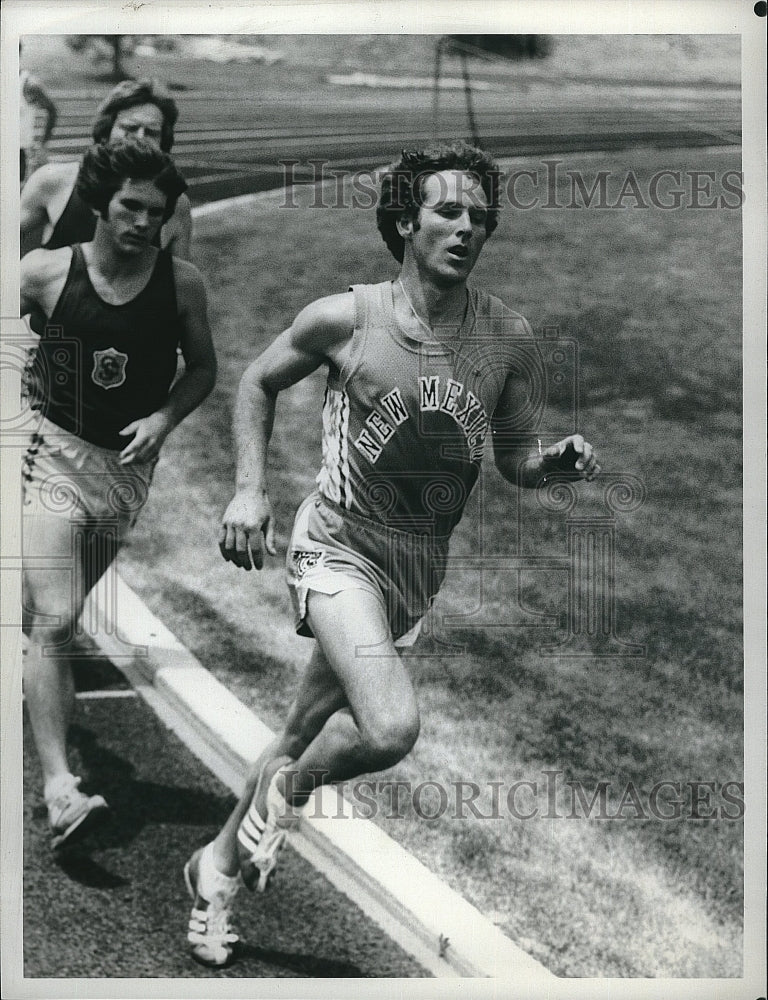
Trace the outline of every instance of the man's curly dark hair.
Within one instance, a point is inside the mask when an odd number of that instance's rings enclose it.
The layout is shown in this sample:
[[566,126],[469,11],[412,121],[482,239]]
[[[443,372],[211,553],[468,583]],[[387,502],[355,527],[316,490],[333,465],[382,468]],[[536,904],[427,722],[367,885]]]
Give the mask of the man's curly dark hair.
[[174,127],[178,118],[178,109],[174,100],[162,90],[157,82],[151,79],[123,80],[109,93],[97,110],[92,132],[94,143],[104,143],[108,141],[116,117],[119,112],[138,105],[153,104],[161,111],[163,118],[160,141],[160,148],[167,153],[171,150],[174,140]]
[[431,174],[444,170],[460,170],[478,178],[487,200],[486,235],[490,236],[498,225],[500,168],[488,153],[461,141],[417,150],[403,150],[400,160],[388,168],[382,177],[380,194],[377,210],[377,226],[388,248],[398,262],[402,264],[404,253],[404,240],[397,228],[397,221],[414,220],[414,229],[418,229],[418,214],[421,206],[424,181]]
[[174,212],[178,198],[187,188],[186,182],[169,155],[158,148],[157,144],[149,140],[127,138],[108,143],[94,145],[84,155],[76,182],[76,189],[79,196],[105,219],[111,199],[122,187],[125,180],[151,180],[156,187],[166,195],[166,204],[163,216],[163,223],[170,219]]

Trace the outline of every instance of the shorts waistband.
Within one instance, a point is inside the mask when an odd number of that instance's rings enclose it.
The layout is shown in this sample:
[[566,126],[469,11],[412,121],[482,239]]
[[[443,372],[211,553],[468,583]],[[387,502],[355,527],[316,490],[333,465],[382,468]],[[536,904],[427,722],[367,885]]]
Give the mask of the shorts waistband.
[[30,410],[38,415],[39,425],[30,435],[32,437],[37,436],[42,437],[49,436],[71,441],[103,455],[114,461],[119,458],[122,450],[109,449],[91,442],[54,422],[36,410]]
[[314,498],[335,513],[364,529],[392,538],[396,538],[412,543],[418,543],[431,544],[443,548],[447,548],[449,541],[449,536],[436,536],[428,530],[416,531],[394,527],[375,520],[357,512],[343,507],[317,491]]

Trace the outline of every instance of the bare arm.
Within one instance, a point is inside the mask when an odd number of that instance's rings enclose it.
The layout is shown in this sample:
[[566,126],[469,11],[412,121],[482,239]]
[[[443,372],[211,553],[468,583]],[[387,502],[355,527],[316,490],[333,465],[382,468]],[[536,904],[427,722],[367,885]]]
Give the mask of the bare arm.
[[225,513],[219,537],[219,544],[224,558],[247,570],[263,566],[263,543],[270,554],[274,554],[274,529],[266,485],[267,454],[273,428],[276,401],[279,392],[300,381],[325,363],[331,362],[340,367],[354,327],[354,306],[351,294],[345,293],[316,301],[304,309],[295,320],[245,371],[239,387],[233,421],[237,461],[236,493]]
[[191,260],[192,221],[190,200],[186,195],[182,194],[179,198],[173,215],[163,227],[162,232],[162,240],[164,248],[170,250],[174,257]]
[[491,421],[495,464],[502,476],[511,484],[525,488],[535,488],[545,476],[556,473],[566,473],[590,481],[600,472],[600,466],[591,444],[579,434],[570,435],[543,449],[540,445],[532,446],[536,438],[532,430],[521,424],[515,416],[526,411],[526,398],[519,380],[510,375]]
[[22,238],[28,235],[34,230],[47,222],[49,218],[47,206],[58,184],[59,179],[58,165],[53,164],[42,166],[30,175],[21,192],[20,207],[20,231]]
[[39,308],[40,278],[40,265],[39,254],[43,251],[33,251],[21,260],[20,267],[20,317],[24,317],[30,314],[35,308]]
[[68,246],[51,251],[36,249],[27,254],[20,262],[20,317],[35,312],[39,313],[46,317],[50,317],[65,283],[71,260],[72,250]]
[[30,103],[42,108],[46,113],[46,124],[42,140],[43,143],[47,142],[51,135],[56,124],[58,117],[57,107],[48,94],[37,80],[33,78],[28,78],[26,82],[24,92],[26,100]]
[[181,345],[186,370],[172,388],[165,404],[153,414],[131,423],[121,430],[122,435],[133,437],[121,454],[121,464],[148,460],[156,457],[166,437],[187,415],[200,405],[213,388],[216,377],[216,357],[208,322],[206,293],[202,278],[196,268],[188,262],[174,260],[180,318],[183,326]]

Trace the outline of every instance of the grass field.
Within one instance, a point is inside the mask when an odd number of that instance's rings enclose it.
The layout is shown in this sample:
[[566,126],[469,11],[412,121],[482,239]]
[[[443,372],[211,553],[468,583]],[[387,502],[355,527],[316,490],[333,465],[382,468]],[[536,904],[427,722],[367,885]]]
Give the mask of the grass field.
[[[436,35],[283,35],[238,36],[284,56],[271,66],[260,63],[218,63],[194,58],[183,35],[176,35],[177,49],[154,56],[127,56],[124,69],[133,76],[155,76],[177,91],[181,103],[185,91],[232,92],[252,95],[255,112],[261,103],[284,103],[289,109],[297,103],[327,107],[330,101],[359,107],[361,102],[379,104],[392,101],[391,93],[350,87],[334,87],[326,81],[330,73],[364,72],[430,78],[434,70]],[[510,62],[471,60],[472,78],[493,83],[506,103],[525,104],[527,98],[540,99],[536,84],[549,88],[556,99],[584,98],[578,83],[600,85],[600,102],[621,103],[627,98],[615,89],[615,84],[737,86],[741,78],[739,36],[684,35],[554,35],[548,58]],[[88,57],[70,51],[62,36],[26,36],[22,64],[40,77],[53,93],[91,89],[98,100],[110,86],[108,63],[95,65]],[[460,77],[460,63],[455,57],[445,57],[443,74]],[[496,98],[496,89],[477,98],[478,110]],[[431,94],[415,92],[408,97],[430,107]],[[447,93],[442,100],[463,103],[463,95]]]
[[[474,275],[539,327],[552,326],[579,344],[581,428],[598,447],[606,473],[636,476],[648,493],[638,510],[616,516],[616,630],[623,640],[644,644],[645,656],[543,657],[540,646],[563,637],[563,628],[535,629],[521,623],[509,573],[486,578],[480,623],[447,630],[440,616],[462,612],[478,603],[478,574],[453,568],[436,606],[436,636],[422,639],[409,661],[422,709],[422,735],[414,751],[385,777],[417,782],[544,781],[544,769],[562,771],[558,813],[569,813],[566,780],[582,782],[587,792],[608,781],[614,807],[629,781],[644,801],[657,782],[715,781],[714,806],[722,805],[721,784],[742,779],[741,488],[741,225],[739,211],[678,209],[508,210]],[[210,288],[210,311],[221,366],[215,394],[169,438],[146,511],[120,561],[125,578],[212,672],[273,727],[279,726],[310,645],[295,636],[279,558],[258,574],[240,574],[222,561],[215,543],[218,521],[232,493],[231,406],[244,366],[312,299],[356,282],[382,280],[396,273],[369,211],[312,208],[313,191],[302,192],[299,209],[280,208],[282,194],[263,195],[250,207],[197,220],[194,254]],[[388,819],[389,797],[381,791],[376,821],[554,972],[566,976],[733,977],[741,974],[742,823],[725,819],[642,819],[629,807],[624,820],[477,818],[423,820],[409,807],[399,819]],[[557,555],[566,551],[565,517],[542,509],[530,493],[519,499],[487,461],[475,499],[454,538],[453,553],[514,553],[519,517],[524,552]],[[271,454],[271,489],[282,555],[296,505],[311,487],[318,466],[322,372],[281,396]],[[598,167],[620,178],[631,168],[643,190],[658,169],[715,171],[740,168],[735,153],[632,151],[620,156],[569,160],[563,168],[582,169],[587,182]],[[566,596],[563,573],[530,572],[521,581],[525,606],[564,615]],[[601,512],[601,486],[582,486],[583,510]],[[555,408],[549,419],[570,431],[568,410]],[[444,640],[464,646],[462,655],[447,655]]]

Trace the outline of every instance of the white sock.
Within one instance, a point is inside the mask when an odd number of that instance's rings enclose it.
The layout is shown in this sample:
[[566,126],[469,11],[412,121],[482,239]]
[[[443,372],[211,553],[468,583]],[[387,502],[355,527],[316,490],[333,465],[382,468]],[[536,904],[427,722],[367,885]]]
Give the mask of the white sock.
[[201,896],[208,901],[227,902],[236,894],[242,882],[239,871],[235,876],[228,876],[222,873],[216,868],[213,855],[213,842],[209,842],[204,848],[200,858],[197,889]]
[[79,779],[74,776],[70,773],[66,773],[49,780],[44,787],[44,797],[46,804],[50,805],[58,796],[76,787],[79,783]]

